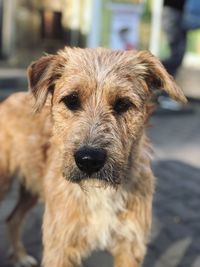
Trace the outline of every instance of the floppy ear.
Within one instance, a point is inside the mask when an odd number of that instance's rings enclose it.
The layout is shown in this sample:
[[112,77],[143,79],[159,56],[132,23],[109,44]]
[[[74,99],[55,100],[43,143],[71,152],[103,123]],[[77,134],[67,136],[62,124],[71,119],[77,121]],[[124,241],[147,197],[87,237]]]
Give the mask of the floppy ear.
[[158,58],[157,58],[147,51],[141,51],[137,53],[136,54],[136,68],[135,70],[140,77],[145,80],[148,86],[152,92],[156,90],[163,90],[168,93],[170,97],[179,102],[186,103],[187,101],[182,91],[178,86],[171,75],[168,74],[168,73]]
[[42,57],[38,60],[34,62],[29,66],[27,71],[28,77],[29,88],[34,96],[35,98],[35,111],[40,111],[43,106],[44,105],[46,100],[49,93],[53,93],[55,82],[62,74],[62,72],[64,65],[62,62],[63,61],[60,55],[47,55]]

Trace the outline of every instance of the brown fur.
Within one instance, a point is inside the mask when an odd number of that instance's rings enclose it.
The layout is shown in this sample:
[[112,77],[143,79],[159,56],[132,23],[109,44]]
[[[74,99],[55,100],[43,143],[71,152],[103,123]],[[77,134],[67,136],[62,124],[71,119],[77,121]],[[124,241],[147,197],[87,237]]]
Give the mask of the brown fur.
[[[26,191],[33,196],[38,196],[45,199],[45,209],[43,229],[44,254],[43,261],[43,266],[66,267],[72,267],[81,264],[82,258],[88,256],[93,249],[108,249],[114,257],[115,267],[137,267],[141,266],[145,253],[151,222],[152,197],[154,190],[154,178],[150,165],[150,146],[145,134],[146,123],[149,116],[150,100],[155,90],[166,90],[174,100],[185,102],[185,97],[158,60],[148,52],[122,51],[112,51],[108,49],[90,49],[66,48],[55,55],[44,56],[30,66],[28,72],[31,93],[22,93],[16,94],[7,99],[0,107],[0,124],[1,128],[0,139],[2,152],[0,164],[1,178],[0,182],[2,194],[7,190],[10,176],[16,174]],[[103,168],[89,177],[77,168],[74,158],[74,153],[84,145],[105,149],[107,153],[107,159]],[[75,92],[78,96],[81,106],[75,111],[69,109],[63,102],[63,98]],[[113,109],[117,100],[127,98],[132,104],[128,111],[117,114]],[[12,242],[16,258],[20,261],[20,250],[25,255],[24,247],[13,245],[20,240],[18,235]],[[34,101],[31,94],[35,97],[35,111],[41,111],[33,115],[32,110]]]

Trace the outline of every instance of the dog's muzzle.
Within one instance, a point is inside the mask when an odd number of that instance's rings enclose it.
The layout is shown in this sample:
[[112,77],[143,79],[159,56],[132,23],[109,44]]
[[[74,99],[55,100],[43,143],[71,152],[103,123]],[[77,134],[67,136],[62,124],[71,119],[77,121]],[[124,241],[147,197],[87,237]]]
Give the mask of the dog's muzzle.
[[107,155],[106,150],[102,148],[96,148],[89,146],[83,146],[75,152],[74,156],[77,167],[83,172],[90,176],[94,173],[95,173],[101,170],[103,167],[106,161]]

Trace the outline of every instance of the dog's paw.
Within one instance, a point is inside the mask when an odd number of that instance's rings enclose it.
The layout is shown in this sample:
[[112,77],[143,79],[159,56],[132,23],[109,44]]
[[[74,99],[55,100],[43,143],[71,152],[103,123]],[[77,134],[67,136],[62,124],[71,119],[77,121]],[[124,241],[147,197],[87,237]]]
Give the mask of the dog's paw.
[[13,266],[16,267],[29,267],[38,266],[38,264],[37,260],[33,257],[29,255],[25,255],[21,257],[17,260],[14,262],[13,260]]
[[37,261],[34,257],[27,254],[26,253],[24,249],[18,253],[14,253],[13,249],[10,248],[8,252],[8,255],[11,262],[14,267],[30,267],[39,266]]

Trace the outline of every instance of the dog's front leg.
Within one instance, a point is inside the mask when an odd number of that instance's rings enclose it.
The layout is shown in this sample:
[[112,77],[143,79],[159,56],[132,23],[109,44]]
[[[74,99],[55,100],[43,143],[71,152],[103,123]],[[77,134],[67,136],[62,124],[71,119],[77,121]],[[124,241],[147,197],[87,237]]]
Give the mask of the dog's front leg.
[[78,227],[77,221],[73,222],[69,222],[66,217],[61,214],[55,213],[50,212],[48,207],[46,207],[44,216],[43,231],[43,242],[44,246],[43,261],[43,267],[74,267],[81,266],[82,257],[83,259],[87,255],[88,249],[87,243],[84,237],[80,233],[81,227]]
[[134,243],[124,240],[120,240],[111,250],[111,254],[113,255],[114,261],[114,267],[141,267],[145,253],[145,249],[142,245],[142,247],[138,246],[136,242],[132,242]]
[[37,262],[32,256],[28,255],[23,244],[21,236],[22,226],[22,224],[28,211],[37,203],[37,197],[28,192],[24,186],[20,184],[20,189],[19,198],[17,203],[14,209],[7,219],[8,232],[9,232],[11,244],[11,248],[10,255],[13,262],[15,266],[36,266]]
[[49,248],[49,246],[45,246],[43,258],[43,266],[46,267],[52,266],[57,267],[76,267],[81,266],[81,253],[78,247],[55,247]]
[[43,266],[43,267],[47,267],[51,266],[56,267],[75,267],[82,266],[82,258],[86,255],[86,251],[85,247],[80,245],[81,244],[76,243],[72,245],[64,243],[60,244],[58,239],[57,242],[52,235],[51,238],[47,238],[47,235],[45,240],[44,243]]

